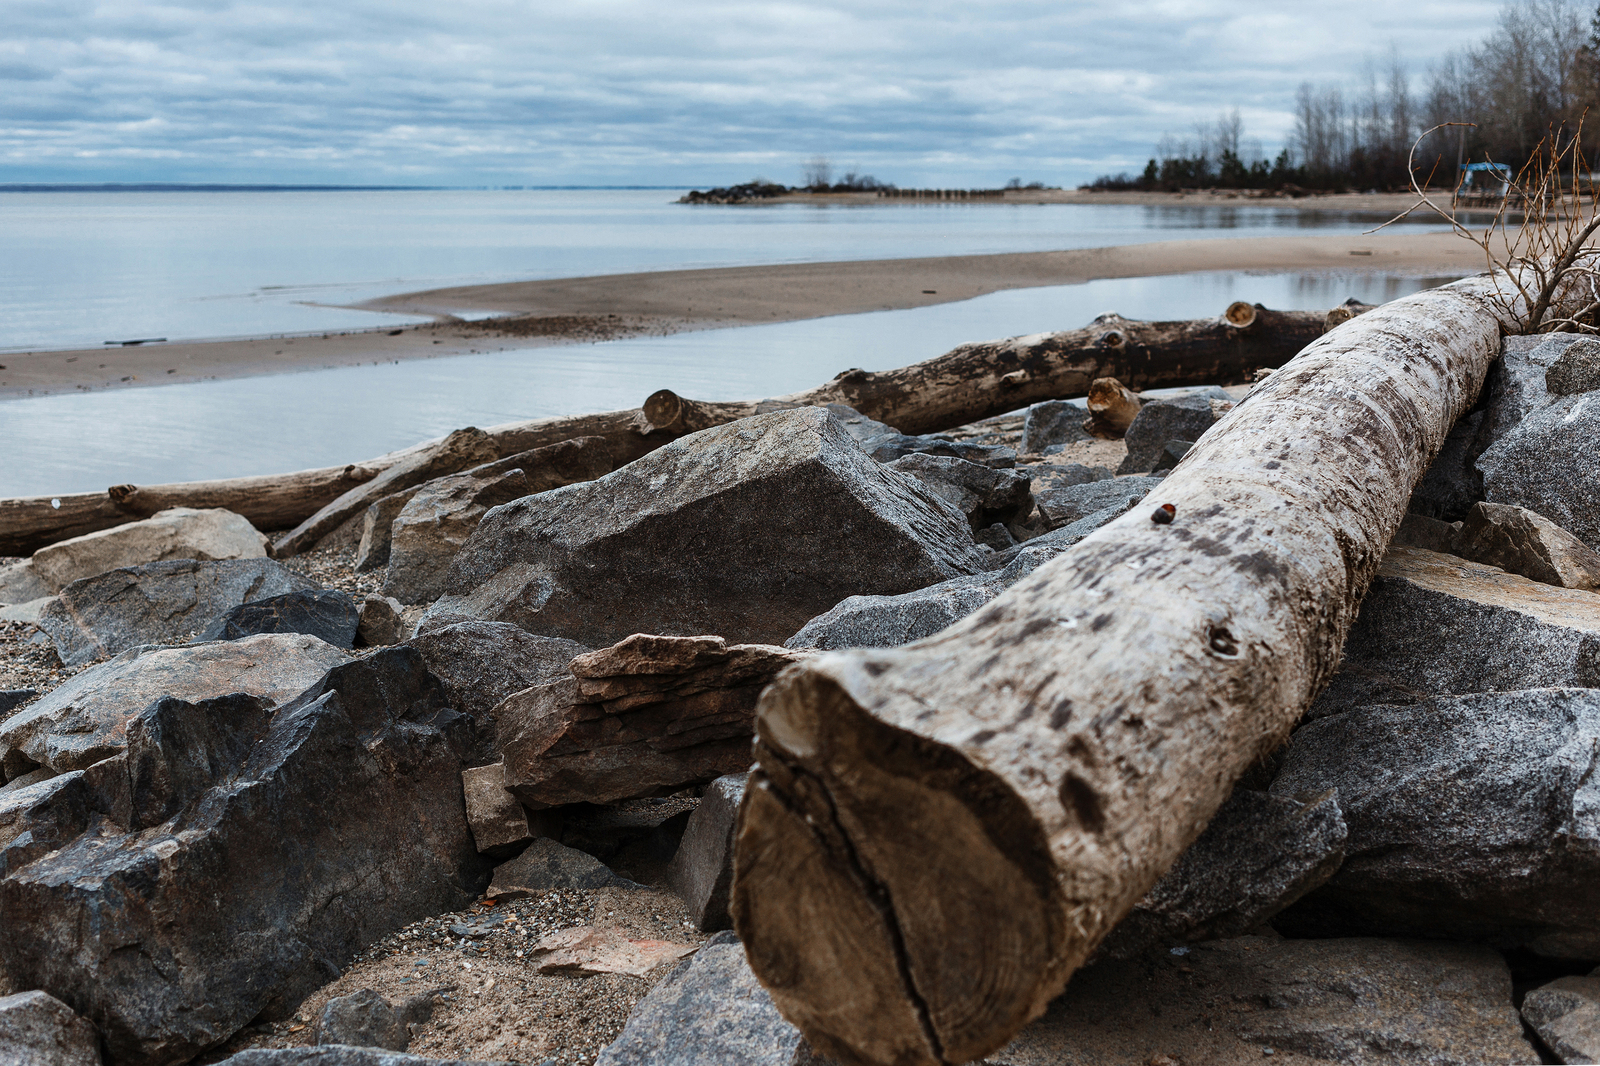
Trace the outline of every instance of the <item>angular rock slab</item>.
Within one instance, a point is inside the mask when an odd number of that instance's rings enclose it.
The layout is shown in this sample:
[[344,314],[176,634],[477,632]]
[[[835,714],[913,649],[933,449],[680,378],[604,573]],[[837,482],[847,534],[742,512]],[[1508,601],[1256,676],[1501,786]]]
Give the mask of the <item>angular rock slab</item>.
[[[0,891],[7,935],[0,937],[0,966],[9,980],[48,991],[73,1004],[98,1027],[113,1060],[142,1066],[184,1062],[257,1017],[283,1018],[310,992],[333,978],[355,953],[410,921],[467,906],[487,882],[488,866],[473,849],[460,793],[458,741],[465,726],[413,651],[393,648],[336,668],[300,698],[270,715],[262,701],[235,695],[197,704],[163,699],[129,725],[127,753],[76,774],[83,814],[76,838],[25,864],[9,864]],[[0,855],[2,859],[24,847],[19,836]]]
[[1065,400],[1054,400],[1033,404],[1026,411],[1019,451],[1025,454],[1042,454],[1047,447],[1095,439],[1082,427],[1089,412],[1083,404]]
[[265,558],[269,541],[242,516],[222,508],[197,509],[178,507],[161,511],[149,518],[79,536],[37,550],[32,557],[32,567],[53,593],[75,581],[120,568],[176,559],[205,560]]
[[592,855],[560,844],[548,838],[539,838],[519,855],[495,868],[487,894],[492,899],[518,899],[556,890],[613,888],[634,889],[643,887],[617,875]]
[[1521,1010],[1524,1021],[1534,1029],[1544,1043],[1562,1063],[1592,1063],[1600,1061],[1600,976],[1592,973],[1587,976],[1563,977],[1526,993]]
[[38,623],[53,642],[63,663],[80,666],[140,645],[192,638],[229,610],[251,601],[318,588],[315,584],[268,558],[215,561],[176,560],[118,569],[69,584],[43,613]]
[[534,833],[526,811],[518,800],[505,790],[502,766],[499,762],[463,770],[462,783],[468,821],[479,853],[496,856],[509,855],[520,845],[533,839]]
[[333,646],[348,649],[353,647],[359,621],[359,614],[353,599],[346,593],[331,588],[309,591],[300,591],[249,602],[228,611],[202,633],[198,640],[235,640],[250,635],[296,633],[314,636]]
[[451,569],[450,592],[431,607],[426,618],[479,618],[511,622],[531,631],[602,647],[637,632],[683,635],[715,633],[740,642],[777,642],[849,594],[895,594],[983,568],[985,553],[974,544],[966,518],[921,484],[870,461],[824,409],[811,407],[760,415],[688,435],[593,482],[560,488],[499,507],[485,515]]
[[1562,398],[1528,414],[1478,458],[1477,465],[1484,478],[1484,497],[1488,502],[1521,506],[1548,518],[1594,550],[1600,551],[1600,391]]
[[765,990],[758,984],[746,960],[742,945],[730,931],[713,936],[690,960],[679,965],[636,1006],[618,1039],[602,1051],[595,1066],[804,1066],[814,1060],[799,1030],[782,1018]]
[[1202,834],[1112,932],[1099,950],[1108,958],[1132,958],[1151,947],[1236,936],[1256,928],[1329,879],[1343,861],[1347,830],[1333,791],[1306,802],[1240,788],[1220,808]]
[[575,976],[590,976],[609,973],[642,976],[663,963],[675,962],[697,950],[691,945],[651,939],[633,939],[614,929],[582,925],[547,935],[534,944],[528,955],[539,973]]
[[316,1022],[314,1039],[318,1045],[342,1045],[404,1051],[409,1047],[410,1034],[405,1022],[397,1014],[394,1008],[382,995],[371,989],[361,989],[351,994],[332,998],[325,1005]]
[[506,789],[533,809],[575,803],[607,803],[656,795],[704,782],[748,767],[755,705],[761,691],[780,670],[810,654],[767,645],[729,645],[719,637],[669,637],[638,634],[614,646],[578,656],[570,665],[572,677],[527,689],[507,699],[495,710]]
[[1016,452],[1005,445],[987,445],[951,440],[934,435],[910,436],[895,431],[858,441],[859,448],[874,460],[886,464],[912,454],[920,454],[954,458],[997,468],[1010,468],[1016,465]]
[[1233,397],[1221,388],[1213,386],[1178,396],[1151,399],[1142,406],[1124,434],[1129,454],[1118,467],[1117,474],[1142,474],[1154,469],[1168,440],[1195,442],[1218,420],[1220,408],[1214,409],[1213,402],[1232,408]]
[[1541,689],[1432,698],[1410,706],[1368,706],[1310,721],[1293,734],[1272,792],[1291,795],[1337,788],[1348,831],[1345,862],[1331,880],[1278,917],[1274,926],[1293,935],[1398,935],[1473,940],[1564,958],[1600,959],[1600,783],[1593,779],[1600,738],[1600,689]]
[[1546,388],[1551,396],[1560,397],[1600,390],[1600,342],[1591,337],[1585,337],[1568,345],[1546,371],[1545,378]]
[[1128,501],[1141,499],[1160,486],[1162,479],[1143,476],[1134,476],[1069,485],[1054,484],[1035,489],[1035,497],[1041,510],[1049,517],[1052,526],[1057,527],[1072,524],[1108,507],[1122,505]]
[[668,887],[683,899],[700,931],[728,930],[732,927],[729,905],[733,868],[734,832],[749,773],[722,776],[708,785],[690,820],[667,872]]
[[1195,945],[1182,955],[1166,953],[1133,960],[1101,963],[1078,972],[1062,995],[1009,1045],[984,1061],[995,1066],[1165,1066],[1170,1063],[1240,1066],[1277,1062],[1329,1062],[1375,1066],[1474,1066],[1534,1063],[1539,1057],[1525,1039],[1512,1000],[1511,976],[1503,958],[1490,948],[1475,945],[1374,939],[1294,940],[1242,937]]
[[935,493],[966,515],[974,531],[982,530],[996,523],[1007,524],[1027,517],[1034,505],[1028,474],[1014,469],[997,469],[953,458],[916,453],[886,464],[891,470],[920,479]]
[[35,990],[0,998],[0,1062],[8,1066],[101,1066],[99,1039],[94,1027],[57,999],[44,992]]
[[85,768],[124,750],[128,722],[157,700],[167,695],[195,702],[235,692],[260,697],[273,707],[286,702],[317,682],[330,669],[349,661],[348,654],[312,636],[275,634],[180,647],[147,646],[134,648],[78,674],[0,725],[0,769],[8,779],[41,764],[59,772]]
[[1347,707],[1378,703],[1406,703],[1431,695],[1553,687],[1600,687],[1600,593],[1551,587],[1498,569],[1417,548],[1390,548],[1347,640],[1340,671],[1308,713],[1313,718]]
[[1454,545],[1460,556],[1558,587],[1592,590],[1600,589],[1600,553],[1589,548],[1567,531],[1540,515],[1521,507],[1480,502],[1474,505],[1467,515]]

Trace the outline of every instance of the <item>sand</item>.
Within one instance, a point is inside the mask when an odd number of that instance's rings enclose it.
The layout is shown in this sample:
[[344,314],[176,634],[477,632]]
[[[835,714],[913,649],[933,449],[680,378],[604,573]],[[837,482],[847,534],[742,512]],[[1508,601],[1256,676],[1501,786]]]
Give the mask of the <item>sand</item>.
[[[1348,270],[1432,274],[1464,273],[1482,269],[1481,252],[1450,233],[1418,234],[1392,230],[1372,235],[1183,240],[1084,250],[668,271],[457,287],[389,296],[360,305],[368,309],[439,316],[421,325],[348,332],[154,344],[128,348],[18,352],[0,354],[0,399],[92,389],[145,386],[584,342],[611,338],[776,322],[949,303],[1008,289],[1080,283],[1100,279],[1226,270]],[[472,312],[515,316],[491,322],[453,321],[446,317]],[[950,345],[989,338],[951,337]]]

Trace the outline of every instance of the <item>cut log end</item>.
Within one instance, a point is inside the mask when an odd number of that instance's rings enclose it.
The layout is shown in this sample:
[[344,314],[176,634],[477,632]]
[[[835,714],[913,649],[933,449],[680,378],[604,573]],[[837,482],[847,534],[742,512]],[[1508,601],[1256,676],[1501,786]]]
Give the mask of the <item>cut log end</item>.
[[661,389],[647,397],[640,409],[642,428],[647,432],[669,429],[682,418],[684,411],[684,400],[670,389]]
[[1231,326],[1238,329],[1245,329],[1254,324],[1257,318],[1257,308],[1253,305],[1244,301],[1235,301],[1226,308],[1223,316],[1225,321]]
[[1079,960],[1063,937],[1064,919],[1046,844],[1022,801],[1009,787],[951,747],[890,727],[867,714],[849,693],[849,677],[866,666],[861,656],[832,656],[787,670],[764,695],[758,713],[757,766],[742,809],[736,857],[734,921],[755,972],[782,1011],[821,1052],[846,1063],[946,1064],[967,1062],[996,1050],[1016,1029],[1041,1011],[1062,980],[1061,959]]

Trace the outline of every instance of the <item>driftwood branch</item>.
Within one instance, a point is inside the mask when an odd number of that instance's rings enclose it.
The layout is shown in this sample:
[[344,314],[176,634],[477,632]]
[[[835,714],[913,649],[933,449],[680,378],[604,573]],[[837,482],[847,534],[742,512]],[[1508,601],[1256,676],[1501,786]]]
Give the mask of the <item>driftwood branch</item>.
[[[1216,319],[1146,323],[1106,315],[1082,329],[963,345],[940,357],[885,373],[850,369],[819,388],[762,401],[710,402],[685,399],[666,389],[652,394],[641,409],[506,424],[485,429],[500,458],[578,437],[605,437],[619,466],[684,434],[772,409],[841,402],[909,433],[935,432],[1047,399],[1084,395],[1094,378],[1113,377],[1133,389],[1243,381],[1258,367],[1278,367],[1325,330],[1325,312],[1280,312],[1238,302]],[[317,535],[299,530],[280,545],[286,554],[304,550],[371,502],[371,492],[351,491],[442,442],[436,440],[353,465],[279,475],[154,486],[120,486],[107,492],[0,500],[0,554],[25,555],[49,543],[145,517],[166,506],[223,507],[241,513],[262,530],[282,530],[310,523]]]
[[1382,306],[1318,340],[1222,418],[1141,508],[1108,525],[961,623],[910,646],[828,654],[782,673],[759,703],[757,760],[738,830],[733,916],[753,967],[781,1010],[821,1052],[851,1063],[955,1064],[989,1055],[1043,1009],[1100,941],[1203,829],[1242,771],[1279,743],[1335,669],[1348,628],[1417,481],[1479,391],[1504,329],[1515,324],[1494,278],[1481,276]]

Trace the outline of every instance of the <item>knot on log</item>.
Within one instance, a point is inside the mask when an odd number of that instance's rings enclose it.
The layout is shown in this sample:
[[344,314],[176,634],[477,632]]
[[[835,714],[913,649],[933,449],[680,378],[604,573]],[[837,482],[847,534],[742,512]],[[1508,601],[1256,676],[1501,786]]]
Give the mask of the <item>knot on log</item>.
[[841,372],[833,380],[839,383],[859,383],[871,380],[871,373],[860,368],[852,368]]
[[1230,326],[1236,329],[1247,329],[1255,323],[1257,318],[1257,307],[1243,301],[1234,301],[1226,309],[1223,315],[1224,321]]
[[134,498],[138,491],[138,486],[131,484],[121,484],[108,487],[107,494],[113,504],[120,508],[126,509],[131,507]]
[[1026,383],[1030,376],[1027,370],[1017,370],[1002,375],[999,380],[1002,386],[1009,387],[1018,387]]
[[1102,346],[1113,350],[1122,348],[1126,342],[1126,336],[1122,331],[1113,329],[1105,332],[1098,339],[1098,343]]

